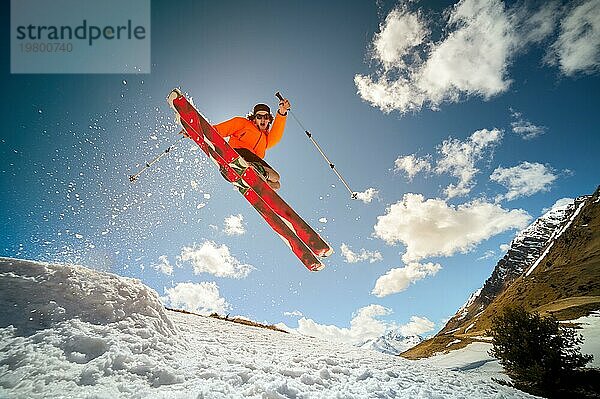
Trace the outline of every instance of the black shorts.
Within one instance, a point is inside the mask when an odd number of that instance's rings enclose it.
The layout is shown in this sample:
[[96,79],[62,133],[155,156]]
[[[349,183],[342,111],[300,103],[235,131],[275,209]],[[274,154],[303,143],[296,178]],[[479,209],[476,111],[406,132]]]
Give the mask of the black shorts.
[[248,162],[251,163],[257,163],[267,168],[274,170],[274,168],[261,158],[248,149],[244,148],[235,148],[235,151],[243,158]]

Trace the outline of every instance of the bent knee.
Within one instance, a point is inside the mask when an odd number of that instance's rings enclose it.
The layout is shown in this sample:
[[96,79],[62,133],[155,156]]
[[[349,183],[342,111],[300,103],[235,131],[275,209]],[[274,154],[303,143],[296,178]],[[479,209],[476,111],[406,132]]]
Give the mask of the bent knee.
[[272,182],[278,182],[280,181],[280,177],[279,173],[274,170],[269,168],[265,168],[267,173],[267,180],[271,181]]

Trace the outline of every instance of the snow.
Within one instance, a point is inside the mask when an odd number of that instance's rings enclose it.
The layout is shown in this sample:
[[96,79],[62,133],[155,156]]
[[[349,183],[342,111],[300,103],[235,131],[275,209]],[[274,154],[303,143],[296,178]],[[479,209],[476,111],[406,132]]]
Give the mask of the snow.
[[469,330],[475,326],[475,323],[471,323],[465,330],[464,333],[466,334]]
[[585,201],[581,202],[576,210],[572,215],[569,220],[567,224],[560,229],[556,237],[557,238],[558,238],[569,228],[581,211],[586,203]]
[[457,320],[461,320],[468,315],[468,309],[475,301],[480,295],[483,289],[483,288],[484,287],[480,288],[476,291],[472,293],[466,303],[458,310],[457,314],[461,316]]
[[588,367],[600,367],[600,311],[596,311],[591,314],[572,321],[572,323],[577,324],[581,329],[576,331],[583,336],[584,341],[581,346],[581,352],[585,354],[592,354],[594,357],[592,361],[588,365]]
[[558,238],[568,229],[578,215],[586,203],[585,201],[581,202],[576,210],[571,216],[568,222],[562,228],[557,231],[554,231],[550,238],[550,242],[544,251],[526,273],[525,276],[528,277],[536,268],[546,256],[549,252]]
[[492,347],[492,343],[474,342],[463,348],[452,351],[446,354],[441,354],[425,359],[417,361],[420,363],[450,370],[460,371],[474,376],[476,375],[484,379],[489,379],[494,378],[508,381],[508,377],[503,373],[503,369],[498,360],[490,356],[488,352]]
[[324,397],[365,398],[527,398],[531,396],[476,375],[448,370],[426,361],[413,361],[351,346],[300,335],[283,333],[206,317],[164,310],[157,293],[137,280],[96,271],[73,265],[59,265],[0,258],[0,397],[55,398],[230,398],[245,397],[268,398],[320,398]]

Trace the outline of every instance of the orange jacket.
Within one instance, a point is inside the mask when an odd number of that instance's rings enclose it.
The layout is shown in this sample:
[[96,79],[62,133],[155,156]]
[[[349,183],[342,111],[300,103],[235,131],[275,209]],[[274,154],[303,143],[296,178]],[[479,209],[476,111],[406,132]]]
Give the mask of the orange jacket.
[[277,112],[270,130],[266,133],[259,130],[253,122],[243,117],[236,117],[213,126],[222,137],[230,137],[229,141],[229,145],[234,148],[245,148],[262,158],[265,156],[266,150],[274,146],[279,142],[283,135],[286,121],[286,116],[282,116]]

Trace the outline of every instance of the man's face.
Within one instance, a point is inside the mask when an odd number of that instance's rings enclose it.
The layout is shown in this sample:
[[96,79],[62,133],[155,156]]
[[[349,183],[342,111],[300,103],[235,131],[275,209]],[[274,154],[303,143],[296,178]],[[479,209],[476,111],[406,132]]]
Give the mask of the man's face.
[[267,131],[270,121],[270,114],[267,112],[263,111],[259,111],[259,112],[255,114],[254,122],[260,131]]

